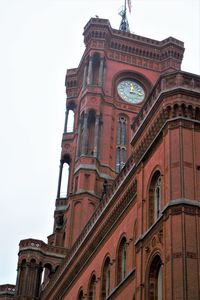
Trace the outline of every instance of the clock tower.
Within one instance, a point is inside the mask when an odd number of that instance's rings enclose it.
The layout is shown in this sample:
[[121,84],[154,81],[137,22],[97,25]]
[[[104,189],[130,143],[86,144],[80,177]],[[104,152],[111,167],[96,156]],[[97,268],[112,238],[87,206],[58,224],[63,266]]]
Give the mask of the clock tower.
[[49,238],[49,244],[70,249],[108,190],[113,181],[124,166],[127,159],[131,153],[130,141],[132,136],[131,126],[146,99],[150,94],[153,87],[161,74],[180,69],[184,49],[181,42],[173,38],[168,38],[160,42],[124,31],[112,29],[108,20],[93,17],[86,25],[84,29],[84,40],[86,49],[77,68],[67,70],[66,81],[66,91],[67,95],[66,106],[66,116],[63,136],[57,197],[56,202],[54,232]]
[[[20,300],[113,299],[117,300],[124,299],[198,299],[199,249],[199,234],[200,160],[199,150],[200,124],[200,109],[199,104],[200,76],[180,71],[184,50],[183,42],[170,37],[162,41],[158,41],[130,33],[125,18],[119,30],[112,29],[107,19],[91,18],[84,29],[85,50],[77,68],[67,70],[65,85],[67,94],[65,123],[62,139],[60,165],[53,234],[48,237],[48,244],[34,239],[21,240],[19,248],[18,273],[14,299]],[[1,289],[11,289],[6,286]]]

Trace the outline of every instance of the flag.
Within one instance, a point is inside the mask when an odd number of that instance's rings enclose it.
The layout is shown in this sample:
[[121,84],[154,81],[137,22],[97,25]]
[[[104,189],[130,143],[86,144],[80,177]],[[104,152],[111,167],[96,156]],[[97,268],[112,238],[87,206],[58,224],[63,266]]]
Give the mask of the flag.
[[127,0],[129,11],[130,14],[131,12],[131,8],[132,4],[131,6],[131,0]]

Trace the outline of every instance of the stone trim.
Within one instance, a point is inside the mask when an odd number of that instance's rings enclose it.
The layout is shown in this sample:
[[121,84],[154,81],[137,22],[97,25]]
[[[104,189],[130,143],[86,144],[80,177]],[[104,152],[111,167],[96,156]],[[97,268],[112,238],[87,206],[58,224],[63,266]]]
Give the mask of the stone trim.
[[[160,222],[163,218],[164,221],[165,216],[164,214],[171,208],[179,206],[181,208],[177,210],[178,215],[179,214],[182,213],[182,207],[189,206],[200,208],[200,202],[199,202],[196,200],[192,200],[184,198],[178,198],[180,199],[170,200],[169,202],[162,210],[161,215],[153,225],[149,227],[147,231],[143,234],[136,240],[135,245],[136,245],[144,240],[155,228],[155,227],[159,226]],[[184,212],[187,213],[187,211]]]

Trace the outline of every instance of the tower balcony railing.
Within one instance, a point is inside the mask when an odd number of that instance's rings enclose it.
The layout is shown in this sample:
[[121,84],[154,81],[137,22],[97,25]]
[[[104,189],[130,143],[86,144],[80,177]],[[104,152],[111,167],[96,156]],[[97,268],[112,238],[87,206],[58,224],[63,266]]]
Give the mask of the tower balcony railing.
[[21,240],[19,245],[20,251],[27,250],[32,250],[32,249],[37,251],[37,250],[41,252],[42,251],[45,253],[59,254],[64,257],[68,252],[68,250],[62,247],[57,247],[49,245],[40,240],[32,239],[24,239],[26,240]]
[[[15,286],[16,285],[7,284],[3,284],[5,285],[0,285],[0,297],[6,295],[4,296],[14,296],[15,294],[15,289],[16,291]],[[6,299],[8,298],[4,298],[2,299]],[[11,298],[15,299],[13,297]]]

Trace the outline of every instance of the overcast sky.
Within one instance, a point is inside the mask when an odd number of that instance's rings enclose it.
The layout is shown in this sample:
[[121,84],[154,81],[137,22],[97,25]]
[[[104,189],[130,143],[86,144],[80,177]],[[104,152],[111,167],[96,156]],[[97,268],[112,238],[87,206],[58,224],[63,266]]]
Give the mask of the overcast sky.
[[[65,105],[65,91],[64,84],[66,69],[77,67],[84,50],[83,38],[82,34],[83,28],[89,19],[96,15],[110,20],[112,27],[118,29],[120,21],[118,11],[124,0],[0,0],[0,135],[0,180],[1,186],[0,193],[0,284],[9,283],[15,283],[17,262],[18,243],[21,239],[30,238],[43,239],[46,243],[46,237],[52,233],[54,208],[57,186],[60,155],[60,145],[64,125]],[[190,72],[200,74],[200,0],[132,0],[132,14],[128,15],[131,31],[137,34],[160,40],[172,36],[185,42],[185,51],[182,69]]]

